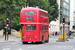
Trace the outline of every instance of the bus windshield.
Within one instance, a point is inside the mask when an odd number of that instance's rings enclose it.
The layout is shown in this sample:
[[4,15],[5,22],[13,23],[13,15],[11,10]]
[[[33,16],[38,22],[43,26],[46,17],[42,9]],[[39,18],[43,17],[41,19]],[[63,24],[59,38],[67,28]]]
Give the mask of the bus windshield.
[[33,11],[25,11],[25,13],[23,14],[28,15],[35,15],[35,12]]
[[25,25],[25,30],[31,30],[29,31],[36,30],[36,25]]

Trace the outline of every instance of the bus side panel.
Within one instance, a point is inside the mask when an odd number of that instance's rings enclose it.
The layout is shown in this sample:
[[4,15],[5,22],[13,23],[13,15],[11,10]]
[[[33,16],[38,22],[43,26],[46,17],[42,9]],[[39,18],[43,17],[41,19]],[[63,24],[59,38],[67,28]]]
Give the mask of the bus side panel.
[[24,38],[24,25],[22,23],[21,28],[21,39],[23,42]]
[[47,31],[49,31],[48,27],[50,26],[41,24],[40,27],[41,27],[40,30],[41,28],[40,33],[40,41],[42,41],[42,37],[43,35],[43,40],[46,41],[48,40],[49,32]]
[[[48,40],[49,31],[48,27],[49,29],[49,26],[45,24],[49,23],[48,20],[48,16],[44,17],[46,16],[41,16],[45,14],[44,13],[48,15],[48,14],[42,11],[40,11],[40,23],[43,23],[39,26],[41,27],[40,34],[40,41],[42,41],[42,35],[44,39],[44,41]],[[44,28],[45,27],[47,28]]]
[[40,41],[40,24],[38,24],[37,27],[37,37],[39,43]]
[[42,34],[43,36],[42,28],[42,24],[40,24],[40,41],[42,41]]

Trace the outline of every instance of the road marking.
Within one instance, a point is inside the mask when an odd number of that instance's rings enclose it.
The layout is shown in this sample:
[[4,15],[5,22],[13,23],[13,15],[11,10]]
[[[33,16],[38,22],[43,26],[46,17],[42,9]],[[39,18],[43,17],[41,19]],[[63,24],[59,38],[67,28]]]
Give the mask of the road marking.
[[10,48],[3,48],[5,49],[1,49],[4,50],[10,50]]
[[25,47],[28,48],[34,48],[36,46],[31,46],[33,47]]
[[75,50],[74,48],[73,50]]
[[49,38],[49,40],[59,40],[56,38]]
[[19,49],[17,50],[21,50],[23,49]]
[[[18,42],[13,43],[15,42],[11,43],[10,45],[1,47],[2,48],[11,47],[12,45],[16,46],[18,45],[14,45],[19,43],[20,42],[16,43]],[[5,43],[8,44],[10,43]]]
[[16,43],[11,43],[14,44],[18,44]]

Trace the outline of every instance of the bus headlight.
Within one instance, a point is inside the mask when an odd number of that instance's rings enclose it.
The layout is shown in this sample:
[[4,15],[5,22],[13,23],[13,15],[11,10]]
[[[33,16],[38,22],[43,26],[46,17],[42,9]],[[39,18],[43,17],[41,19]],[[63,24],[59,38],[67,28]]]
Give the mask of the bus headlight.
[[29,38],[29,40],[32,40],[32,38]]
[[26,39],[26,36],[24,36],[24,39]]

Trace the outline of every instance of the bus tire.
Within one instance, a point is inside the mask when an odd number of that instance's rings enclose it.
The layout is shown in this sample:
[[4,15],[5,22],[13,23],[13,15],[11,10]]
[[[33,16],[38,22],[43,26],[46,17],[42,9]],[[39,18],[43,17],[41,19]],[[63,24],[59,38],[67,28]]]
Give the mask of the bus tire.
[[27,44],[27,42],[22,42],[23,44]]
[[44,42],[44,37],[42,35],[42,41],[39,43],[43,44]]
[[44,39],[42,35],[42,41],[38,43],[43,44],[44,43]]

